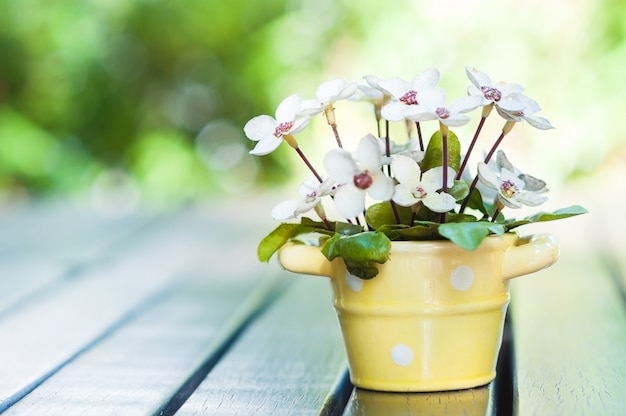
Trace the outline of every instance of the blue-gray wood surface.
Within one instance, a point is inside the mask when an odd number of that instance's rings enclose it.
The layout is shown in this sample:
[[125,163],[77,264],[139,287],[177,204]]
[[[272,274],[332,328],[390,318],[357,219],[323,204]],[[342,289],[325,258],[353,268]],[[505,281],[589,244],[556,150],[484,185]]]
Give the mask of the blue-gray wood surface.
[[511,312],[496,381],[488,386],[464,391],[421,394],[393,394],[354,390],[349,382],[339,328],[333,311],[329,284],[325,278],[291,275],[274,264],[257,263],[255,245],[273,224],[232,216],[239,208],[228,204],[191,206],[172,212],[140,212],[118,219],[102,217],[87,207],[64,204],[41,203],[0,213],[0,412],[9,415],[317,415],[509,415],[626,415],[626,314],[621,236],[614,230],[607,232],[611,238],[594,241],[588,238],[597,222],[592,216],[575,229],[556,228],[565,234],[560,262],[547,270],[514,280]]

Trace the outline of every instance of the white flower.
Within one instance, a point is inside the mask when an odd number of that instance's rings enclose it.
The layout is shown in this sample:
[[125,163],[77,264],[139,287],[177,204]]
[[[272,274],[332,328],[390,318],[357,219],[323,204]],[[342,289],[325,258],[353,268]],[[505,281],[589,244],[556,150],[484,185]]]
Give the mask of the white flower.
[[353,98],[363,101],[367,101],[378,107],[382,107],[391,98],[390,94],[379,86],[381,80],[378,76],[370,75],[364,76],[365,84],[359,84],[357,92]]
[[347,151],[340,148],[329,151],[324,158],[324,165],[331,178],[338,186],[334,198],[335,205],[339,213],[348,219],[358,216],[365,208],[365,198],[366,194],[375,199],[386,201],[390,199],[394,191],[393,181],[381,171],[382,157],[378,142],[374,136],[368,135],[360,140],[355,158]]
[[404,113],[412,107],[420,104],[420,92],[427,88],[434,87],[439,80],[440,75],[437,69],[433,68],[429,68],[416,76],[411,82],[406,81],[400,78],[396,77],[384,80],[378,82],[378,86],[389,93],[393,100],[384,105],[381,111],[383,117],[390,121],[400,121],[406,118]]
[[506,120],[509,121],[520,122],[524,120],[534,127],[541,130],[546,130],[554,128],[548,120],[542,117],[533,115],[542,109],[540,107],[536,101],[524,95],[519,94],[514,98],[522,104],[522,108],[515,110],[506,110],[497,106],[498,113]]
[[420,105],[414,107],[405,111],[405,117],[412,121],[419,122],[431,120],[438,120],[443,124],[450,127],[455,127],[465,125],[471,118],[462,114],[470,111],[481,105],[482,99],[477,96],[467,96],[453,101],[450,105],[446,105],[446,96],[444,90],[434,87],[423,90],[420,94]]
[[337,101],[347,99],[353,96],[357,89],[358,85],[355,81],[347,84],[341,79],[335,79],[322,83],[316,90],[316,98],[314,99],[304,100],[302,104],[300,114],[312,116],[318,114],[327,110],[332,109],[333,104]]
[[416,162],[422,162],[426,151],[419,150],[419,142],[415,139],[410,139],[402,144],[397,144],[394,140],[389,140],[390,156],[386,156],[387,143],[385,138],[379,138],[378,141],[383,161],[383,165],[390,165],[392,158],[396,155],[404,155],[409,157]]
[[509,111],[518,111],[524,106],[516,97],[524,91],[523,86],[513,83],[499,82],[494,84],[488,75],[473,67],[466,66],[465,71],[470,81],[473,85],[469,86],[467,90],[468,95],[473,96],[481,97],[481,106],[487,106],[494,103],[496,107]]
[[[443,213],[450,211],[455,207],[456,203],[455,198],[446,193],[440,192],[436,192],[443,188],[443,167],[432,168],[422,174],[420,167],[414,160],[406,156],[398,155],[392,159],[391,166],[393,173],[399,184],[395,186],[395,191],[392,199],[397,204],[403,206],[412,206],[420,202],[434,212]],[[453,186],[455,173],[453,169],[448,168],[448,187]]]
[[330,181],[321,183],[316,179],[312,178],[300,184],[298,188],[298,192],[302,199],[285,201],[273,207],[271,214],[275,220],[285,220],[294,218],[315,208],[319,205],[322,197],[330,194],[332,190]]
[[543,195],[547,190],[544,182],[529,175],[521,174],[519,170],[511,165],[506,158],[503,152],[499,152],[500,159],[496,163],[496,170],[491,166],[484,163],[479,163],[478,168],[478,176],[481,182],[486,186],[497,191],[497,201],[504,206],[511,208],[519,208],[524,205],[529,206],[536,206],[547,201],[547,197]]
[[284,137],[298,132],[305,128],[310,120],[308,117],[302,117],[298,115],[302,102],[301,97],[296,93],[285,98],[278,106],[275,114],[276,118],[266,115],[260,115],[255,117],[248,121],[244,127],[244,134],[251,140],[258,142],[254,148],[249,153],[255,155],[265,155],[270,153],[276,149],[282,142]]

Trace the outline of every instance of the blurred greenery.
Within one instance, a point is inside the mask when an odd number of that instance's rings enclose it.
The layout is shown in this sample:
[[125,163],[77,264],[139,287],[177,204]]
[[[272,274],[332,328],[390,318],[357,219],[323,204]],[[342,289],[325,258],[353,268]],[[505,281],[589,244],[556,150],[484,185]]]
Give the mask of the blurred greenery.
[[[345,0],[197,0],[175,1],[139,0],[5,0],[0,2],[0,200],[27,196],[84,195],[97,190],[133,189],[142,200],[168,202],[239,192],[259,183],[278,183],[289,178],[293,168],[284,145],[273,155],[253,159],[247,152],[253,145],[242,134],[242,125],[255,114],[273,114],[277,102],[292,91],[311,96],[317,84],[332,77],[356,78],[366,74],[409,77],[428,66],[438,66],[444,74],[454,68],[456,81],[442,80],[462,92],[466,83],[461,71],[464,65],[473,64],[491,74],[493,70],[534,86],[526,89],[556,116],[556,127],[576,119],[585,124],[596,123],[611,115],[596,108],[588,118],[584,107],[571,111],[571,100],[591,88],[605,95],[604,103],[618,103],[612,83],[622,76],[617,64],[624,56],[626,5],[618,0],[585,1],[575,9],[564,0],[548,4],[533,0],[524,6],[493,6],[484,0],[428,2],[400,0],[392,5],[371,0],[356,2]],[[583,140],[571,140],[578,128],[564,129],[571,145],[567,161],[557,165],[565,177],[589,170],[600,164],[607,151],[622,141],[606,131],[590,166],[581,167],[580,160],[591,157]],[[550,89],[555,78],[564,83],[554,87],[564,91],[561,98]],[[604,77],[592,75],[603,70]]]

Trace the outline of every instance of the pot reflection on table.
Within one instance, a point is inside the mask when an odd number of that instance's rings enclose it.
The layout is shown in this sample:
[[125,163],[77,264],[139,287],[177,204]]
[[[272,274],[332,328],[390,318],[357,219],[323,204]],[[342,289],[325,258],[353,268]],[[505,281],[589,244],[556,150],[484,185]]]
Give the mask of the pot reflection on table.
[[453,391],[426,393],[397,393],[372,391],[361,389],[355,389],[350,399],[344,416],[393,416],[397,415],[460,416],[485,416],[490,414],[489,409],[490,392],[489,385],[477,388]]

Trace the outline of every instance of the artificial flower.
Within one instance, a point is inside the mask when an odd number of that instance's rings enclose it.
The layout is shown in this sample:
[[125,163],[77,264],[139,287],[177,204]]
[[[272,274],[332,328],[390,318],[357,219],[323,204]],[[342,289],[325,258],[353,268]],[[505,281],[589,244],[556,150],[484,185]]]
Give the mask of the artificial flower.
[[[404,206],[413,206],[421,202],[421,203],[434,212],[441,213],[447,212],[453,209],[456,204],[455,198],[445,192],[438,192],[443,186],[443,167],[436,167],[422,173],[418,164],[412,158],[402,155],[397,155],[392,159],[391,168],[395,178],[399,183],[396,185],[392,200],[399,205]],[[453,169],[448,168],[448,187],[453,186],[455,173]]]
[[347,218],[354,218],[364,211],[366,194],[377,200],[386,201],[390,199],[394,189],[392,179],[386,176],[381,169],[382,163],[382,157],[378,142],[374,136],[368,134],[359,141],[357,152],[354,158],[351,153],[341,148],[334,149],[328,152],[324,159],[324,165],[331,178],[338,186],[334,198],[335,205],[339,213]]
[[298,94],[292,94],[284,99],[278,106],[274,118],[268,115],[260,115],[255,117],[248,121],[244,127],[244,133],[249,139],[257,142],[254,148],[248,153],[259,156],[268,154],[273,151],[281,144],[283,140],[291,137],[290,135],[298,132],[305,128],[310,120],[310,117],[303,117],[298,114],[300,110],[302,101]]

